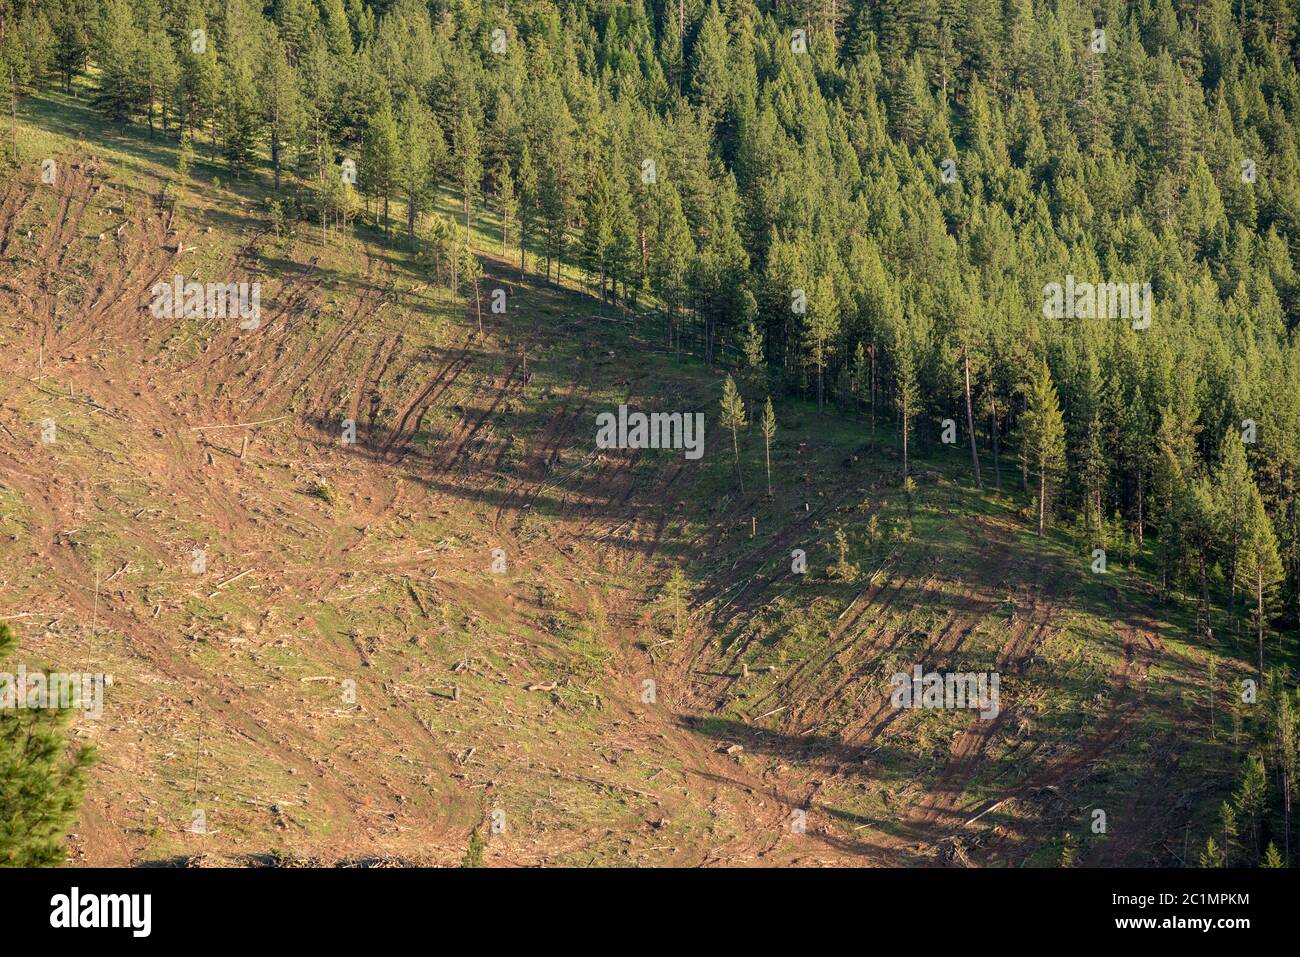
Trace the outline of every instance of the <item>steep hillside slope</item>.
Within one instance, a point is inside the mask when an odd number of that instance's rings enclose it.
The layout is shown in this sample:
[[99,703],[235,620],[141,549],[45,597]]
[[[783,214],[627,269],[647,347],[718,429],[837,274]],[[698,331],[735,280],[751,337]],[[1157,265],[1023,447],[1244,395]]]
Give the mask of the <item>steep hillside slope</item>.
[[[178,188],[174,213],[162,199],[173,151],[140,135],[113,136],[74,98],[33,98],[23,130],[23,155],[56,159],[57,181],[44,185],[35,159],[4,185],[0,208],[0,615],[19,632],[24,660],[114,676],[103,719],[76,725],[103,755],[72,843],[75,861],[92,864],[299,858],[459,864],[477,827],[490,863],[755,864],[1055,863],[1063,833],[1076,836],[1084,863],[1177,862],[1201,836],[1240,759],[1223,701],[1212,740],[1202,654],[1181,643],[1190,623],[1156,604],[1140,572],[1121,558],[1105,577],[1091,574],[1087,549],[1065,538],[1033,537],[1014,478],[1002,493],[972,491],[964,452],[939,445],[927,424],[914,497],[903,496],[892,429],[799,403],[779,404],[773,497],[764,495],[763,444],[756,428],[742,438],[742,492],[717,412],[723,372],[664,350],[658,320],[605,306],[575,287],[547,285],[492,256],[491,223],[475,238],[487,271],[479,309],[436,286],[403,243],[361,225],[355,238],[299,224],[296,238],[274,236],[257,181],[229,183],[201,164]],[[618,407],[706,413],[705,455],[596,448],[595,415]],[[924,670],[997,671],[1002,677],[999,715],[893,709],[890,675]],[[261,283],[261,323],[158,317],[150,309],[152,286],[174,278]],[[678,568],[688,583],[680,621],[663,585]],[[1223,674],[1245,668],[1246,646],[1224,648]],[[808,574],[792,573],[793,550],[807,553]],[[505,314],[489,309],[493,289],[505,290]],[[1107,832],[1094,834],[1092,810],[1106,811]]]

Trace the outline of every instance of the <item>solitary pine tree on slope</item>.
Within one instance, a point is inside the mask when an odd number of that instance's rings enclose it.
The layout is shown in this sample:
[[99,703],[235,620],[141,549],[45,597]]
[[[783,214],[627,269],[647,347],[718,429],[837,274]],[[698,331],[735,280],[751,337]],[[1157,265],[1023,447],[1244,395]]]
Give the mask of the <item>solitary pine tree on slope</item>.
[[[85,784],[85,772],[94,759],[94,748],[85,747],[68,754],[65,732],[72,713],[55,709],[0,707],[0,867],[58,866],[66,862],[63,837],[80,804]],[[0,662],[7,658],[14,644],[13,634],[0,623]],[[7,696],[17,692],[0,686],[0,696]]]
[[771,445],[776,433],[777,425],[771,398],[767,397],[764,407],[761,422],[761,428],[765,443],[765,457],[768,492],[769,499],[772,495],[770,453]]
[[732,377],[728,375],[725,381],[723,396],[721,402],[723,417],[723,423],[731,430],[733,441],[733,455],[741,492],[743,494],[743,477],[740,469],[738,455],[738,430],[748,424],[743,401]]

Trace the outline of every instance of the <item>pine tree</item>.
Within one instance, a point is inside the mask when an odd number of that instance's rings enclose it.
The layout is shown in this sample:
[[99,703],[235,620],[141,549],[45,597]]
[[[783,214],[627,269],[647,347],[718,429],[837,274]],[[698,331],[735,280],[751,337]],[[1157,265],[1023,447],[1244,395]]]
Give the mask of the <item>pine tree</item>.
[[1280,779],[1282,795],[1284,857],[1290,863],[1290,840],[1292,809],[1292,800],[1297,774],[1300,770],[1300,710],[1297,706],[1297,701],[1300,697],[1286,689],[1284,681],[1275,672],[1274,683],[1269,695],[1273,739],[1274,763]]
[[156,108],[161,101],[163,126],[166,130],[168,104],[171,89],[176,79],[176,62],[170,39],[163,28],[162,13],[157,0],[137,0],[134,13],[137,19],[138,43],[132,66],[133,72],[132,83],[138,95],[152,137],[155,132]]
[[589,274],[597,277],[597,286],[602,304],[606,301],[606,285],[608,260],[613,240],[613,200],[609,181],[603,169],[598,167],[584,199],[582,245],[584,263]]
[[655,193],[657,227],[650,259],[650,278],[652,288],[663,304],[669,340],[680,351],[681,337],[676,324],[678,310],[685,298],[688,269],[695,254],[695,248],[677,190],[670,183],[660,183]]
[[[223,152],[230,169],[238,176],[251,168],[262,129],[262,114],[259,104],[259,96],[250,55],[241,44],[233,44],[231,55],[227,57],[222,102],[224,145]],[[241,31],[248,28],[240,24]]]
[[1060,852],[1059,866],[1062,868],[1072,868],[1076,866],[1077,860],[1077,844],[1075,836],[1069,832],[1064,832]]
[[1238,829],[1236,812],[1230,803],[1226,800],[1221,803],[1220,812],[1220,826],[1222,837],[1222,843],[1221,848],[1225,866],[1231,866],[1239,851]]
[[378,108],[368,122],[363,140],[358,175],[358,184],[366,195],[376,200],[376,219],[379,201],[383,201],[383,228],[386,236],[389,228],[389,203],[391,195],[397,186],[402,160],[397,127],[388,97],[384,94]]
[[[767,370],[763,336],[752,317],[746,321],[742,343],[745,374],[756,394],[766,390]],[[748,302],[752,303],[752,296]]]
[[710,0],[692,48],[693,67],[691,81],[692,99],[699,105],[703,119],[710,124],[717,122],[725,106],[729,91],[728,71],[727,30],[725,21],[714,0]]
[[501,254],[503,258],[507,255],[509,240],[511,233],[511,218],[517,203],[514,178],[508,158],[503,156],[499,161],[494,174],[494,179],[501,218],[501,229],[502,241]]
[[441,131],[428,108],[412,93],[402,101],[399,111],[396,185],[402,194],[407,208],[407,241],[414,243],[418,214],[428,208],[436,177],[436,172],[444,161],[445,149]]
[[1046,363],[1042,361],[1034,372],[1027,386],[1027,407],[1021,421],[1021,441],[1022,453],[1038,480],[1038,535],[1043,536],[1049,515],[1053,513],[1052,502],[1057,482],[1065,463],[1064,428],[1057,393]]
[[1218,516],[1209,482],[1203,478],[1183,485],[1182,500],[1179,504],[1181,516],[1181,535],[1184,546],[1194,560],[1197,572],[1198,592],[1198,617],[1206,645],[1213,641],[1212,604],[1209,586],[1209,573],[1217,547],[1221,539]]
[[431,218],[426,238],[427,246],[426,256],[434,271],[434,281],[438,282],[445,274],[450,291],[455,295],[455,244],[454,237],[457,232],[455,225],[443,216],[436,215]]
[[824,405],[824,373],[833,352],[834,343],[840,331],[839,309],[833,283],[829,276],[819,276],[814,281],[808,304],[808,311],[803,335],[806,364],[814,368],[817,376],[817,398],[819,409]]
[[1210,723],[1211,740],[1217,740],[1216,709],[1216,697],[1218,678],[1218,658],[1211,652],[1208,657],[1207,667],[1208,673],[1207,681],[1210,710]]
[[268,132],[274,187],[276,191],[280,190],[285,151],[298,147],[305,134],[307,121],[298,77],[289,63],[288,54],[284,44],[278,36],[272,35],[268,44],[266,70],[259,76],[264,121]]
[[1244,765],[1238,789],[1234,796],[1234,804],[1238,813],[1247,823],[1250,836],[1249,850],[1252,855],[1257,855],[1259,850],[1260,827],[1266,808],[1268,788],[1264,759],[1257,753],[1252,753]]
[[768,492],[768,496],[772,498],[771,471],[771,464],[770,457],[771,445],[775,437],[777,426],[774,410],[770,396],[766,398],[761,421],[761,429],[765,443],[765,458]]
[[109,120],[120,125],[128,122],[140,104],[141,94],[137,87],[136,56],[142,41],[135,27],[135,19],[127,0],[104,0],[99,21],[95,55],[99,70],[92,104],[105,113]]
[[480,284],[484,275],[481,262],[466,243],[462,248],[462,254],[460,260],[461,273],[460,282],[473,292],[478,330],[479,334],[483,334],[481,305],[482,305]]
[[562,178],[563,170],[557,163],[551,161],[543,164],[539,176],[539,208],[543,245],[546,256],[545,279],[550,282],[552,263],[555,267],[555,284],[562,282],[562,265],[568,246],[568,230],[570,198]]
[[728,375],[725,379],[721,404],[723,425],[730,429],[733,440],[733,456],[740,490],[743,495],[743,478],[739,464],[738,447],[738,431],[748,424],[743,400],[732,377]]
[[[75,816],[85,789],[87,771],[95,758],[94,748],[68,749],[67,732],[73,713],[56,709],[0,706],[0,867],[40,867],[66,864],[65,833]],[[7,626],[0,623],[0,662],[7,660],[17,641]],[[29,689],[0,685],[0,699],[19,700]]]
[[538,176],[527,143],[521,147],[519,166],[519,232],[520,276],[522,280],[526,267],[526,251],[532,225],[536,221],[539,202]]
[[[210,44],[205,53],[192,55],[184,75],[191,90],[192,125],[195,129],[202,128],[201,118],[206,120],[209,137],[209,158],[215,160],[220,139],[219,126],[225,83],[225,71],[215,51],[215,46]],[[187,126],[191,120],[187,117]]]
[[342,59],[350,58],[353,52],[352,34],[343,0],[318,0],[321,7],[325,41],[331,54]]
[[87,4],[66,3],[59,12],[54,24],[55,34],[54,64],[64,84],[65,92],[71,93],[73,80],[85,67],[91,51],[91,43],[88,28],[90,24],[90,10]]
[[465,225],[466,244],[471,243],[471,228],[473,208],[479,194],[480,180],[482,176],[482,162],[480,140],[478,127],[468,110],[461,110],[455,127],[453,160],[455,165],[457,183],[460,188]]
[[1205,847],[1200,856],[1199,861],[1199,866],[1203,868],[1221,868],[1225,866],[1224,856],[1213,837],[1212,836],[1207,839]]
[[177,151],[176,170],[179,177],[183,179],[188,176],[193,159],[192,136],[190,129],[186,127],[181,134],[179,146]]
[[870,371],[867,358],[866,347],[860,338],[855,346],[851,363],[850,384],[850,393],[854,401],[854,408],[858,409],[862,407],[864,393],[870,393]]
[[1246,529],[1248,511],[1251,507],[1251,493],[1253,485],[1244,451],[1244,444],[1234,430],[1230,430],[1224,441],[1222,458],[1215,477],[1213,493],[1217,509],[1224,563],[1224,574],[1230,589],[1228,610],[1230,619],[1235,621],[1237,588],[1239,583],[1239,560]]
[[909,437],[912,418],[918,413],[919,389],[916,374],[912,340],[905,327],[900,324],[895,330],[894,347],[894,358],[895,400],[898,407],[902,448],[902,479],[905,490],[909,487]]
[[964,343],[961,352],[962,357],[963,391],[968,433],[975,483],[978,490],[983,491],[983,485],[976,442],[971,381],[970,354],[971,350],[969,343]]
[[486,844],[481,835],[479,827],[475,827],[471,831],[467,849],[461,865],[462,868],[478,868],[483,867]]
[[689,587],[689,583],[682,569],[675,568],[662,590],[661,597],[668,607],[673,616],[673,634],[675,638],[680,637],[683,633],[686,617],[686,603]]
[[1257,677],[1262,687],[1264,677],[1264,640],[1266,620],[1266,590],[1283,575],[1275,533],[1258,491],[1252,483],[1249,488],[1241,546],[1240,579],[1254,591],[1256,603],[1257,655]]
[[1102,423],[1102,388],[1100,367],[1095,353],[1090,348],[1081,360],[1077,388],[1076,407],[1073,412],[1078,485],[1085,527],[1102,532],[1105,519],[1102,499],[1108,478]]
[[896,79],[891,104],[891,114],[895,132],[899,139],[910,148],[916,146],[924,133],[929,99],[929,92],[924,76],[924,70],[919,57],[913,57]]

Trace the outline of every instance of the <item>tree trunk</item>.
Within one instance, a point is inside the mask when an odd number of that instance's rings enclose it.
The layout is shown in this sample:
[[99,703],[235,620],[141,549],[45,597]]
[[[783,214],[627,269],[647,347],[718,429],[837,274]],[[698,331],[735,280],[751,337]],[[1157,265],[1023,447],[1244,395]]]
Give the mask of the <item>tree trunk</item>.
[[1045,508],[1046,488],[1047,484],[1046,479],[1046,470],[1041,467],[1039,472],[1038,519],[1038,535],[1043,537],[1045,526]]
[[1263,589],[1263,579],[1262,568],[1258,568],[1256,577],[1257,591],[1257,643],[1258,665],[1258,679],[1260,688],[1262,689],[1264,680],[1264,608],[1262,595]]
[[18,162],[19,155],[18,148],[18,138],[16,108],[17,99],[15,69],[11,66],[10,74],[11,88],[11,139],[12,159],[15,164]]
[[474,281],[476,311],[478,328],[479,335],[482,336],[483,332],[481,313],[480,281],[476,277]]
[[871,425],[873,443],[874,443],[876,424],[876,393],[877,389],[876,380],[876,355],[874,337],[869,349],[871,374],[870,391]]
[[1136,529],[1138,550],[1140,550],[1143,544],[1143,532],[1144,516],[1143,512],[1144,504],[1144,476],[1139,466],[1138,475],[1137,508],[1137,524]]
[[1291,802],[1292,779],[1290,773],[1284,765],[1283,770],[1283,795],[1284,817],[1284,861],[1286,866],[1290,868],[1289,840],[1290,836]]
[[969,362],[969,355],[964,349],[963,353],[964,371],[964,388],[968,430],[976,487],[982,492],[983,488],[979,461],[977,453],[971,393]]
[[770,441],[765,434],[765,458],[768,493],[768,498],[772,497],[771,477],[770,456]]
[[995,487],[997,491],[1001,491],[1000,459],[999,444],[999,425],[995,407],[993,412],[991,412],[991,439],[993,452],[995,471]]
[[908,404],[905,397],[902,408],[902,438],[903,460],[903,481],[905,486],[908,476],[908,427],[909,415]]
[[[1022,490],[1028,492],[1028,457],[1022,452],[1021,456]],[[1022,414],[1027,415],[1028,407],[1028,395],[1025,393],[1022,406]]]
[[744,494],[743,477],[739,464],[738,455],[738,441],[735,426],[732,427],[733,439],[733,455],[736,468],[739,487],[742,495]]
[[1213,637],[1212,632],[1211,607],[1206,568],[1206,558],[1203,550],[1198,553],[1198,563],[1201,594],[1200,601],[1204,610],[1205,634],[1207,641],[1212,641]]

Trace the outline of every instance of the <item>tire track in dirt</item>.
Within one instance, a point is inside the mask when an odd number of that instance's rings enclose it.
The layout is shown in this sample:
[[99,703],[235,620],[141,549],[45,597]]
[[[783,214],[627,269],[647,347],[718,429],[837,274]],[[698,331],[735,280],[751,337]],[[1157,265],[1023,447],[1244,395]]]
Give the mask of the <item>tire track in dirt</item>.
[[[337,361],[337,353],[346,340],[355,341],[381,308],[388,303],[393,288],[391,284],[381,291],[372,278],[374,259],[367,252],[366,284],[363,296],[350,316],[339,319],[338,328],[327,336],[322,343],[303,360],[289,364],[288,370],[261,393],[253,393],[249,399],[250,389],[240,396],[252,411],[277,410],[288,406],[300,390],[317,379],[332,360]],[[346,372],[346,359],[336,365],[340,372]],[[381,276],[391,271],[391,265],[381,270]]]
[[[768,689],[765,693],[753,700],[751,707],[756,710],[795,700],[806,683],[815,680],[818,674],[837,656],[852,645],[861,642],[864,636],[858,629],[865,617],[869,614],[879,618],[885,615],[905,589],[912,587],[913,580],[925,561],[924,556],[914,556],[898,575],[888,577],[878,585],[871,585],[852,602],[849,607],[857,606],[857,611],[844,623],[833,628],[823,646],[802,660]],[[882,621],[866,640],[866,650],[874,647],[875,641],[887,631],[887,623]]]
[[[521,362],[517,362],[508,370],[503,385],[496,387],[491,400],[473,423],[467,425],[467,419],[461,418],[459,425],[440,445],[445,445],[450,449],[442,457],[435,467],[444,472],[451,471],[463,454],[468,446],[478,435],[487,422],[507,396],[510,390],[510,385],[521,366]],[[476,390],[484,384],[478,383]],[[495,376],[490,381],[495,384]],[[454,442],[455,448],[449,447]]]
[[533,476],[520,479],[510,485],[500,499],[492,521],[492,531],[499,537],[507,536],[518,545],[517,531],[507,523],[503,528],[507,514],[513,512],[518,517],[530,508],[545,487],[562,450],[561,445],[574,430],[581,411],[570,416],[569,412],[578,394],[587,389],[585,378],[586,362],[580,358],[578,367],[560,408],[554,412],[534,444],[539,448],[531,457],[527,470]]
[[[298,328],[295,323],[319,311],[319,285],[311,281],[318,271],[319,257],[313,257],[306,269],[281,285],[276,297],[278,308],[263,318],[256,336],[242,336],[227,330],[217,330],[200,344],[197,355],[189,361],[173,364],[174,371],[198,377],[204,385],[203,395],[215,396],[219,386],[242,375],[249,369],[266,373],[276,366],[284,349],[283,344],[272,354],[272,347],[281,343],[289,330]],[[237,352],[242,347],[247,351]]]
[[385,441],[378,451],[377,458],[382,461],[400,461],[407,453],[424,417],[432,406],[446,396],[462,375],[472,364],[474,357],[469,348],[475,337],[475,333],[471,332],[453,356],[440,366],[426,385],[404,404]]
[[1114,749],[1129,732],[1144,695],[1134,692],[1133,683],[1146,680],[1150,665],[1150,656],[1164,647],[1147,630],[1140,633],[1136,627],[1129,626],[1124,642],[1124,662],[1110,677],[1111,700],[1106,715],[1063,756],[1049,760],[1014,787],[995,798],[987,799],[972,809],[966,819],[966,824],[1013,799],[1027,799],[1049,788],[1058,788],[1075,778],[1088,767]]
[[[969,726],[958,735],[950,751],[949,758],[933,786],[928,789],[922,802],[911,810],[904,821],[906,827],[918,834],[927,834],[946,827],[945,819],[955,819],[961,812],[962,799],[978,770],[985,751],[1013,713],[1015,705],[1000,706],[997,716],[987,720],[976,715]],[[996,669],[999,673],[1023,670],[1036,651],[1052,632],[1058,604],[1049,600],[1045,605],[1037,606],[1015,626],[999,653]]]

